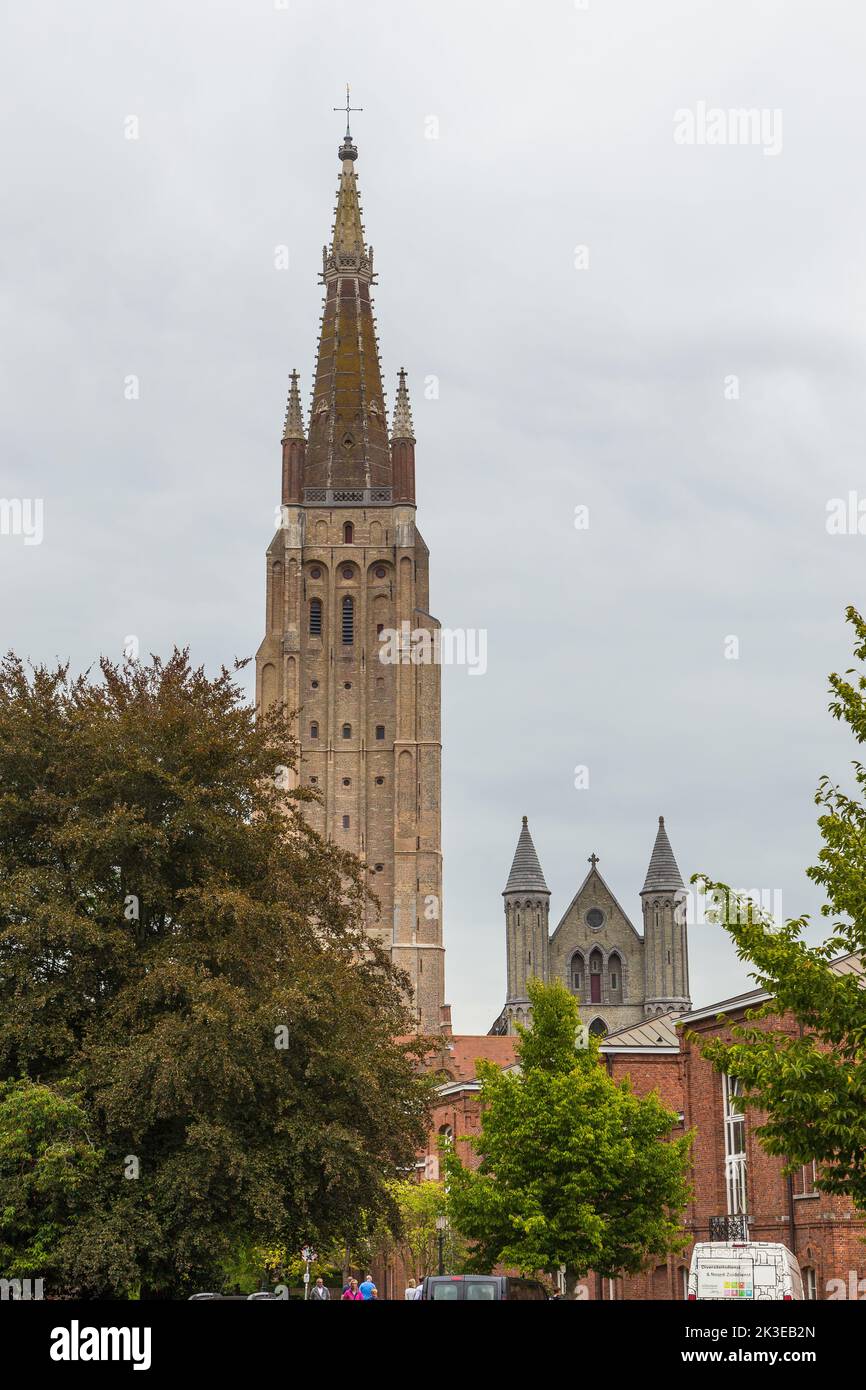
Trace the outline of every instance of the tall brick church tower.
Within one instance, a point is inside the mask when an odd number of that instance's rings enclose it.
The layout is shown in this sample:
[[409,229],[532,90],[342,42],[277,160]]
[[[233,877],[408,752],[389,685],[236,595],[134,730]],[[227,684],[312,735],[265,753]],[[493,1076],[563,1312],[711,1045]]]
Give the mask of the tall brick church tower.
[[266,634],[257,654],[257,699],[261,709],[282,701],[293,720],[301,751],[298,779],[317,788],[321,799],[305,813],[316,830],[361,858],[380,907],[369,906],[366,927],[410,978],[419,1029],[437,1034],[444,1020],[444,948],[442,944],[440,798],[440,672],[438,664],[413,664],[407,647],[397,662],[382,662],[387,632],[427,630],[431,647],[440,624],[429,613],[429,552],[415,524],[415,438],[405,372],[400,371],[392,427],[388,428],[372,300],[373,250],[365,241],[355,168],[358,152],[347,123],[332,239],[323,252],[324,297],[309,432],[305,432],[296,371],[292,372],[282,444],[282,523],[267,552]]

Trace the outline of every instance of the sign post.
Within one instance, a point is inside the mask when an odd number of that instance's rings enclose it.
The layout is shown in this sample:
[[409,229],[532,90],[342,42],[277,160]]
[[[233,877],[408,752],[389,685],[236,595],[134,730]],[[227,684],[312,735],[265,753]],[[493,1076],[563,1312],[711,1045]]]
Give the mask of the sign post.
[[316,1260],[317,1256],[313,1248],[306,1244],[302,1249],[301,1254],[306,1267],[303,1278],[304,1286],[304,1300],[308,1301],[309,1296],[310,1276],[310,1265]]

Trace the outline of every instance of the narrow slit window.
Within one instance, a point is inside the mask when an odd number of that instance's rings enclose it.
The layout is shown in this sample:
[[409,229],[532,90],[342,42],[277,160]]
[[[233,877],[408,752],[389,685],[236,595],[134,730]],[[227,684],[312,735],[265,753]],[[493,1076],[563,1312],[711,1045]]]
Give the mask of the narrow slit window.
[[385,741],[385,726],[380,725],[376,726],[375,735],[377,741]]
[[322,601],[318,598],[314,598],[310,601],[309,622],[309,633],[311,636],[320,637],[322,632]]
[[344,544],[352,544],[354,540],[354,525],[350,522],[345,522],[343,529],[343,534]]
[[344,645],[352,645],[354,638],[354,602],[351,596],[345,596],[342,601],[342,640]]
[[351,739],[352,735],[352,725],[347,723],[342,726],[342,737],[346,740]]
[[319,735],[319,726],[317,722],[313,722],[310,726],[310,739],[318,739]]

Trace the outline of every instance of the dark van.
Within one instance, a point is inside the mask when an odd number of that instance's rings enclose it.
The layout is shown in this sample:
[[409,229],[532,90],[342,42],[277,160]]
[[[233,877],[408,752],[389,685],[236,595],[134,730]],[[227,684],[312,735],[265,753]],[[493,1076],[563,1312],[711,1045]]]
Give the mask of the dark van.
[[548,1294],[543,1284],[539,1280],[506,1276],[467,1275],[463,1276],[427,1276],[423,1282],[421,1299],[438,1301],[547,1301]]

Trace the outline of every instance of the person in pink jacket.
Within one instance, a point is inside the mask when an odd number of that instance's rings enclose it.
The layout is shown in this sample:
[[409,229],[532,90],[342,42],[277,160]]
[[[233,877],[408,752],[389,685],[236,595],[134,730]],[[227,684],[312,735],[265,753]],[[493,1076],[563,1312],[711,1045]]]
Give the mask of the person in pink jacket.
[[360,1292],[357,1279],[350,1279],[349,1283],[341,1296],[341,1301],[363,1301],[363,1296]]

